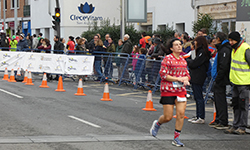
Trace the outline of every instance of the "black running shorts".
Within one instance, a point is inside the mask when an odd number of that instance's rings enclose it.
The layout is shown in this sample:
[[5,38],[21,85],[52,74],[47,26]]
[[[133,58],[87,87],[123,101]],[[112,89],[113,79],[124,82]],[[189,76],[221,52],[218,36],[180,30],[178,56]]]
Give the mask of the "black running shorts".
[[175,101],[177,98],[177,96],[164,96],[163,98],[162,96],[159,103],[163,105],[175,105]]

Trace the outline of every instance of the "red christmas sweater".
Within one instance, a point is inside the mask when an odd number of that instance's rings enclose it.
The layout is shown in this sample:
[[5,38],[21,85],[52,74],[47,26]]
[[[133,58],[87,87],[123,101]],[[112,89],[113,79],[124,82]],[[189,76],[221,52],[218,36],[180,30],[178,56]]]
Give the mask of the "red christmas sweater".
[[186,95],[186,90],[185,86],[178,87],[174,87],[173,84],[173,82],[170,82],[166,80],[168,74],[169,75],[175,77],[183,77],[188,76],[189,80],[190,78],[189,72],[187,69],[187,62],[181,55],[178,60],[173,54],[170,54],[165,57],[161,64],[160,74],[161,78],[161,96],[182,96]]

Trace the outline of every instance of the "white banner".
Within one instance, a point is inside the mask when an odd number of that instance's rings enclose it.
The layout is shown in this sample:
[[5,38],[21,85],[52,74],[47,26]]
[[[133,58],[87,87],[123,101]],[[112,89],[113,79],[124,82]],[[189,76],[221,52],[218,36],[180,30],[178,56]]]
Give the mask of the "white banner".
[[29,52],[10,52],[0,51],[0,70],[5,70],[5,68],[8,68],[8,70],[20,68],[33,72],[42,72],[60,74],[66,74],[85,75],[90,75],[94,72],[93,71],[94,56],[71,56],[60,54],[35,53]]

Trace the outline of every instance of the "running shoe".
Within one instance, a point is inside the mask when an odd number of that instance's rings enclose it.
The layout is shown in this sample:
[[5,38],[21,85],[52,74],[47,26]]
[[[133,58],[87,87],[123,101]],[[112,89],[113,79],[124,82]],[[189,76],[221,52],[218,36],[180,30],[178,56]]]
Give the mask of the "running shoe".
[[234,134],[236,130],[234,127],[230,127],[230,128],[225,130],[224,133],[227,134]]
[[197,120],[197,117],[195,116],[191,117],[193,118],[188,119],[188,122],[193,122],[191,121]]
[[210,127],[215,127],[219,124],[217,122],[213,122],[208,125]]
[[159,121],[155,120],[152,125],[151,129],[150,130],[150,134],[155,137],[157,135],[158,131],[160,128],[159,124],[158,126],[157,123]]
[[246,131],[242,129],[239,128],[233,132],[235,133],[233,134],[244,135],[246,134]]
[[197,124],[204,124],[206,122],[204,121],[206,120],[199,118],[195,120],[190,123]]
[[176,138],[172,141],[172,145],[179,147],[184,147],[184,144],[178,139],[180,138]]
[[230,128],[228,127],[230,126],[226,125],[219,124],[214,127],[214,128],[220,130],[224,130]]

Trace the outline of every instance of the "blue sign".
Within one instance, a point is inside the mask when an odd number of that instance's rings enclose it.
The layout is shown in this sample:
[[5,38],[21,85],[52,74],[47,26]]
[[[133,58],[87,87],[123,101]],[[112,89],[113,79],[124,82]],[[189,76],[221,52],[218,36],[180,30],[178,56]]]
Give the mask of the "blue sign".
[[93,13],[93,12],[95,9],[96,8],[92,6],[92,4],[89,5],[87,2],[83,5],[82,3],[79,8],[78,6],[79,11],[84,14],[89,14]]

